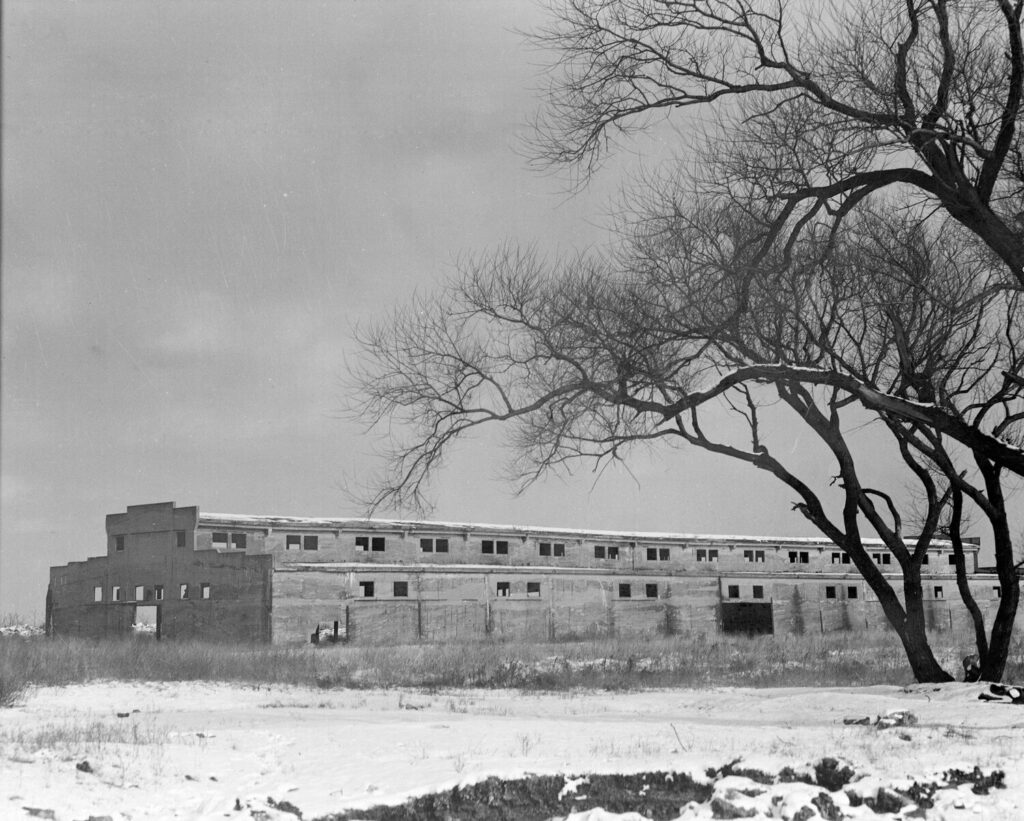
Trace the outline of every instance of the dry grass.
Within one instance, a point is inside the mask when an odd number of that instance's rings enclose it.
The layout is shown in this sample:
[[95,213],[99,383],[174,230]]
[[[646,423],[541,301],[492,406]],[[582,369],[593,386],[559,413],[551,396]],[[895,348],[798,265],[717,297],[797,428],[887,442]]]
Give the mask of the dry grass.
[[[161,681],[234,681],[252,684],[291,684],[323,687],[420,687],[437,688],[504,687],[552,690],[595,688],[619,690],[664,687],[752,686],[757,687],[905,684],[913,682],[903,653],[893,633],[837,633],[824,636],[708,637],[701,636],[564,643],[519,643],[487,642],[453,645],[415,645],[395,647],[326,646],[314,647],[235,646],[195,642],[154,641],[150,637],[104,641],[26,638],[0,638],[0,704],[10,706],[32,685],[62,685],[103,679]],[[971,649],[947,633],[933,636],[933,646],[947,670],[958,671],[960,658]],[[1006,680],[1024,681],[1024,645],[1018,640],[1008,664]]]

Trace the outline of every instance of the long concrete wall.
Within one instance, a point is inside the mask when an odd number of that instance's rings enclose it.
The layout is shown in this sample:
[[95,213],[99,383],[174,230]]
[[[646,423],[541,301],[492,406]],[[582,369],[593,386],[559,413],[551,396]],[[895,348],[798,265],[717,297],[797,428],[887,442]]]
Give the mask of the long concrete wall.
[[[313,565],[278,567],[273,576],[272,630],[274,643],[306,642],[319,629],[332,636],[335,628],[344,639],[361,644],[459,641],[489,638],[515,640],[567,640],[608,636],[636,636],[693,632],[711,633],[718,629],[719,581],[709,578],[659,578],[579,573],[569,577],[536,568],[517,568],[499,572],[475,571],[412,571],[407,568],[335,568]],[[408,596],[394,596],[395,582],[406,585]],[[375,596],[367,597],[361,583],[372,582]],[[630,597],[623,599],[621,585],[630,585]],[[657,587],[657,596],[647,597],[648,584]],[[507,594],[499,594],[499,585],[508,584]]]

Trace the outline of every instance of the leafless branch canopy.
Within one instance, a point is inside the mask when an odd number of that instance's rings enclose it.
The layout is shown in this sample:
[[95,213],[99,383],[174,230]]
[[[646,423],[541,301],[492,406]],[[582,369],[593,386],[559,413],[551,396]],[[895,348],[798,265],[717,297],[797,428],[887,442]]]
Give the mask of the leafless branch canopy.
[[760,207],[767,203],[771,220],[767,241],[789,241],[812,219],[826,215],[839,220],[874,191],[894,187],[913,192],[974,232],[1006,263],[1019,285],[1024,285],[1024,152],[1019,131],[1024,70],[1020,0],[853,0],[788,4],[781,0],[553,0],[556,22],[534,39],[556,56],[546,106],[539,116],[535,154],[542,162],[572,166],[588,177],[618,135],[648,128],[653,117],[694,106],[717,121],[698,150],[703,184]]

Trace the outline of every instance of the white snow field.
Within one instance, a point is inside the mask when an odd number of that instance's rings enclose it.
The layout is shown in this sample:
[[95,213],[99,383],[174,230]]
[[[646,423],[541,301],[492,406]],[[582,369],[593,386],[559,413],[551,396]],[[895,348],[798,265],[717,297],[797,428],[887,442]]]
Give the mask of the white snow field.
[[[388,803],[496,775],[604,773],[673,770],[704,776],[704,771],[742,757],[742,766],[775,773],[786,765],[799,769],[829,755],[849,762],[862,778],[851,787],[868,797],[882,785],[905,786],[953,768],[1004,769],[1006,788],[975,796],[968,785],[939,793],[935,806],[917,817],[960,819],[1024,819],[1024,706],[978,701],[984,685],[968,684],[826,688],[665,690],[634,692],[523,693],[506,690],[335,690],[200,683],[105,683],[32,689],[20,705],[0,711],[0,818],[110,819],[295,819],[297,815],[274,807],[285,802],[308,819],[333,812]],[[803,784],[773,785],[758,799],[741,795],[745,780],[731,775],[715,787],[760,817],[792,817],[803,793],[821,791]],[[844,722],[857,717],[875,718],[897,710],[912,712],[917,723],[886,728]],[[681,818],[712,818],[710,803],[679,808]],[[865,806],[843,807],[844,817],[878,817]],[[640,818],[591,810],[575,819]],[[585,782],[567,782],[567,789],[585,790]]]

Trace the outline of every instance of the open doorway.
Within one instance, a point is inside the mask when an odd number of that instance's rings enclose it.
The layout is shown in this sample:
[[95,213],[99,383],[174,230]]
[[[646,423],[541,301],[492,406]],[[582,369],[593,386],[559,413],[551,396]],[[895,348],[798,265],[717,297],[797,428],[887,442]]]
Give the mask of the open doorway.
[[724,633],[767,634],[773,634],[772,604],[768,602],[722,602],[722,625]]
[[132,626],[132,633],[137,636],[151,636],[156,639],[160,640],[160,605],[136,605]]

